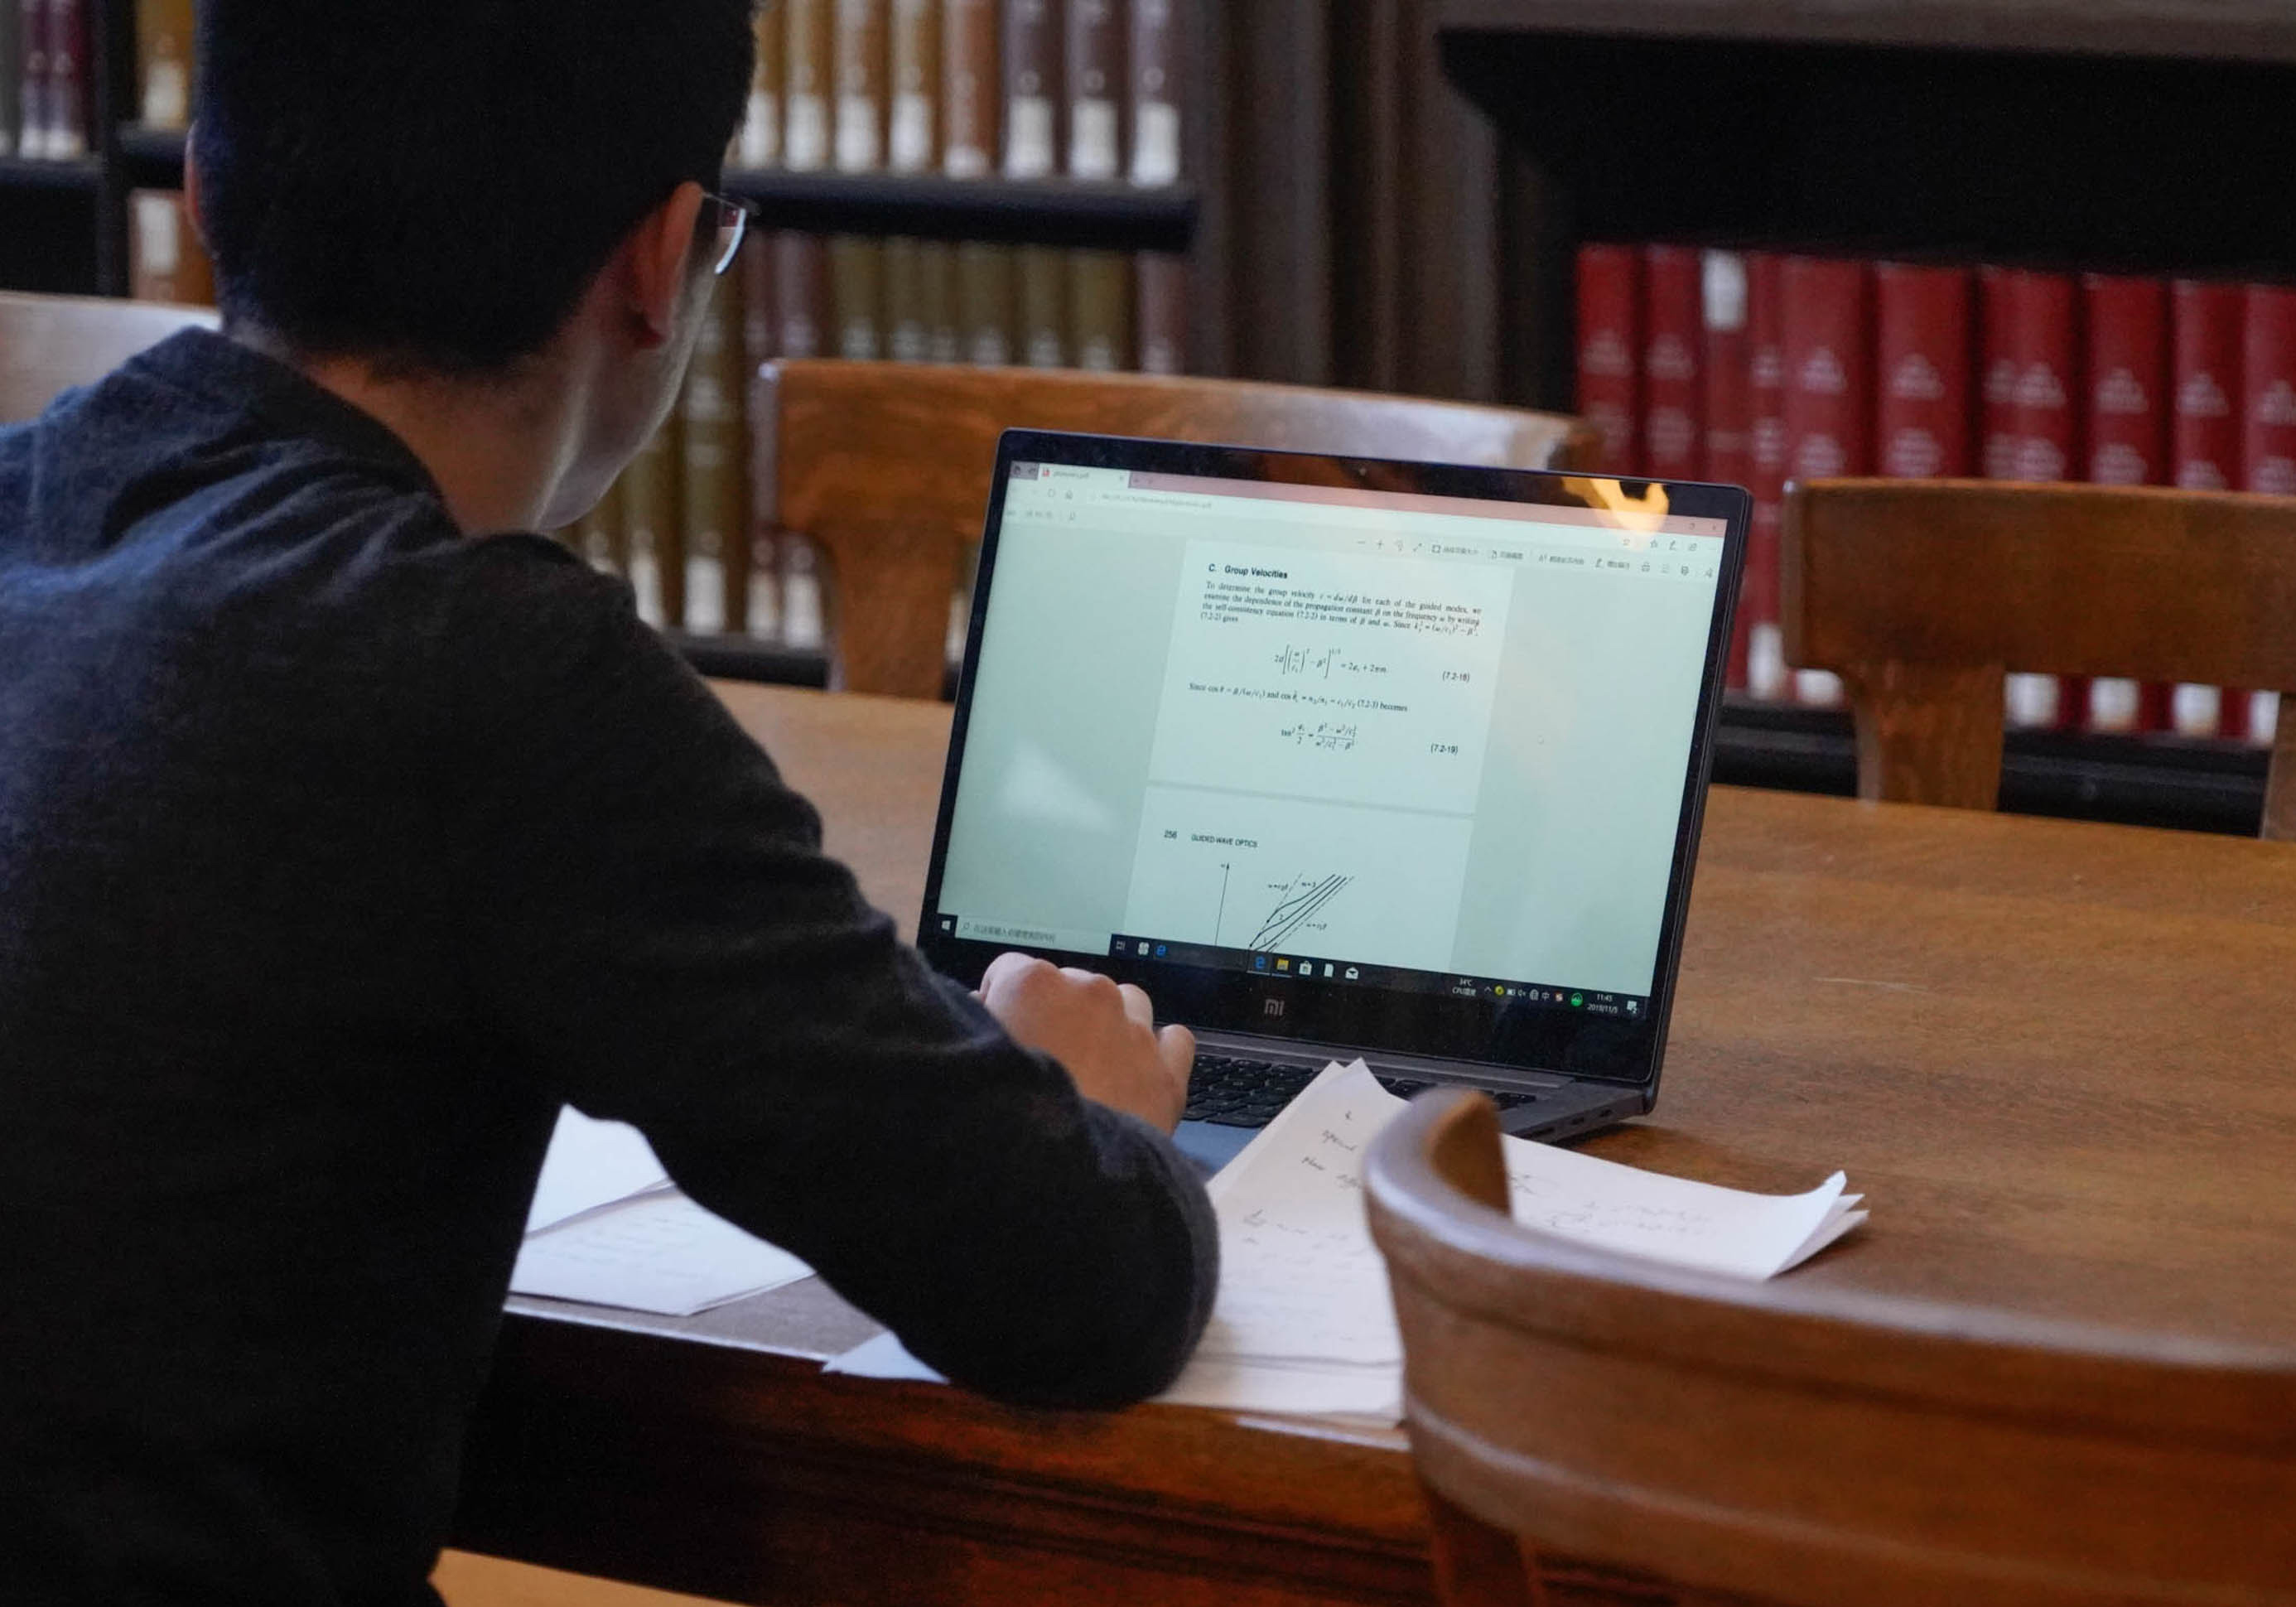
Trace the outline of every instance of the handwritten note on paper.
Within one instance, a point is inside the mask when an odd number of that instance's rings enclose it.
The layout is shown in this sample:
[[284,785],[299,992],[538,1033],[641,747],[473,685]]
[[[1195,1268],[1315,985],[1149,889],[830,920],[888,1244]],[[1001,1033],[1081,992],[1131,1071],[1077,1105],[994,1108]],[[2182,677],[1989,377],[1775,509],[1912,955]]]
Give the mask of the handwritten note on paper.
[[[1195,1361],[1165,1399],[1229,1406],[1258,1389],[1267,1410],[1357,1411],[1399,1366],[1401,1355],[1382,1262],[1368,1234],[1359,1168],[1370,1141],[1404,1108],[1361,1064],[1329,1068],[1210,1184],[1220,1227],[1224,1269],[1213,1318]],[[1806,1195],[1767,1197],[1666,1177],[1511,1137],[1503,1141],[1518,1221],[1539,1230],[1620,1253],[1743,1276],[1767,1277],[1795,1264],[1865,1218],[1839,1174]],[[1300,1399],[1327,1403],[1302,1409]]]
[[798,1258],[751,1236],[676,1193],[660,1191],[529,1237],[521,1247],[510,1287],[515,1293],[604,1305],[673,1316],[686,1316],[810,1276],[811,1269]]
[[1223,1277],[1201,1351],[1213,1356],[1372,1363],[1399,1363],[1401,1351],[1382,1263],[1368,1235],[1360,1177],[1364,1152],[1401,1104],[1368,1075],[1327,1070],[1210,1182],[1210,1190],[1220,1226]]
[[[1330,1067],[1210,1184],[1224,1258],[1214,1314],[1196,1355],[1161,1401],[1230,1409],[1392,1422],[1401,1417],[1401,1353],[1383,1263],[1369,1235],[1360,1167],[1370,1142],[1403,1107],[1359,1063]],[[1617,1252],[1759,1279],[1795,1265],[1865,1218],[1839,1174],[1806,1195],[1767,1196],[1714,1187],[1510,1138],[1503,1140],[1518,1219],[1529,1226]],[[931,1377],[887,1334],[832,1364],[832,1369],[882,1377]]]

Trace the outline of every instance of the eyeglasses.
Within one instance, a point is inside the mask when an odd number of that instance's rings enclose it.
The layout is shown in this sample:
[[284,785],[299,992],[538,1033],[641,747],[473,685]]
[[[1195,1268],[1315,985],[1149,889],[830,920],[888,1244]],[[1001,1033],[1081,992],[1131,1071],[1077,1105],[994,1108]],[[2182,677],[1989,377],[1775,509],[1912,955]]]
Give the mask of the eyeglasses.
[[714,275],[723,275],[732,265],[744,240],[752,209],[749,203],[717,193],[705,192],[697,225],[697,234],[706,239],[714,234],[716,253],[712,271]]

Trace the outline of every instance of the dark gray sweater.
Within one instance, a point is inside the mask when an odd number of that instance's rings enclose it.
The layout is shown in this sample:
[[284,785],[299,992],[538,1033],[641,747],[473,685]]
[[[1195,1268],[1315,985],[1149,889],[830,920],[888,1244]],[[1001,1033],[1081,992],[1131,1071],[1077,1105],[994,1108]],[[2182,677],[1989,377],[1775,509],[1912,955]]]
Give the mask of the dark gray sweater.
[[482,1379],[537,1164],[560,1103],[637,1125],[697,1201],[798,1254],[953,1379],[1018,1401],[1112,1404],[1154,1391],[1178,1368],[1208,1315],[1217,1252],[1201,1188],[1160,1136],[1079,1097],[1057,1065],[1013,1045],[967,993],[933,975],[818,848],[817,819],[696,678],[634,615],[629,591],[537,537],[461,539],[420,462],[382,425],[259,354],[199,332],[177,337],[0,439],[0,1592],[78,1602],[399,1603],[418,1600],[451,1512],[462,1425]]

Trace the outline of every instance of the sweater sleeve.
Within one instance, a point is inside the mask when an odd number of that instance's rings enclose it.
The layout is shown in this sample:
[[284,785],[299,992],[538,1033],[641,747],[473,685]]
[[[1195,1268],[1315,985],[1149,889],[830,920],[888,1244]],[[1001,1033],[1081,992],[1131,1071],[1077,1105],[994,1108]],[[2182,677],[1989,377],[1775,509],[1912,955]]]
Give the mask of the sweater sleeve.
[[1111,1405],[1156,1392],[1177,1373],[1207,1320],[1217,1274],[1217,1237],[1201,1185],[1164,1135],[1082,1097],[1059,1064],[1015,1045],[968,992],[932,972],[820,847],[819,819],[690,669],[634,616],[626,587],[589,572],[537,538],[502,537],[458,554],[449,637],[436,655],[455,715],[441,758],[477,1006],[551,1093],[594,1117],[628,1121],[645,1133],[675,1180],[705,1207],[803,1258],[851,1302],[895,1330],[914,1355],[957,1382],[1012,1401]]

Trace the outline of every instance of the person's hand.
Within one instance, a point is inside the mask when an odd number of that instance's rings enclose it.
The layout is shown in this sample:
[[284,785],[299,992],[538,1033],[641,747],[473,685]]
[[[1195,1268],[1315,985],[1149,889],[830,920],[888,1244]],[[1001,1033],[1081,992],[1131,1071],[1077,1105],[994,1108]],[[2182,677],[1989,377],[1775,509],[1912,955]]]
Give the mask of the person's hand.
[[1007,952],[988,965],[979,993],[988,1009],[1018,1042],[1052,1055],[1067,1070],[1084,1096],[1144,1119],[1168,1134],[1181,1118],[1194,1052],[1193,1036],[1177,1024],[1156,1031],[1150,1000],[1141,988],[1079,969],[1060,969],[1039,958]]

